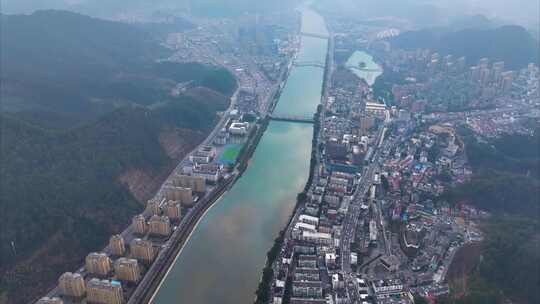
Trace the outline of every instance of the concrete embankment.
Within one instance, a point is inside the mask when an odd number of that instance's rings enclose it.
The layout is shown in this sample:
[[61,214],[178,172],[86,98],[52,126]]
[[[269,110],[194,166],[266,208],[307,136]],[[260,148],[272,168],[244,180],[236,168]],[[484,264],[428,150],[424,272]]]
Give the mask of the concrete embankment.
[[226,180],[215,189],[194,207],[187,221],[183,222],[175,232],[171,238],[171,247],[164,248],[160,255],[160,259],[154,262],[134,293],[130,298],[128,304],[144,303],[149,303],[163,280],[166,276],[168,271],[178,257],[199,222],[213,205],[227,191],[242,174],[246,170],[249,161],[253,154],[269,123],[269,119],[264,119],[253,130],[239,155],[237,167],[238,173]]
[[209,208],[226,192],[233,183],[234,178],[232,177],[218,186],[204,199],[198,203],[187,220],[174,232],[171,238],[171,247],[167,247],[160,253],[159,260],[154,262],[134,293],[129,299],[128,304],[145,303],[149,302],[162,281],[166,275],[168,270],[180,253],[185,244],[188,240],[193,230]]

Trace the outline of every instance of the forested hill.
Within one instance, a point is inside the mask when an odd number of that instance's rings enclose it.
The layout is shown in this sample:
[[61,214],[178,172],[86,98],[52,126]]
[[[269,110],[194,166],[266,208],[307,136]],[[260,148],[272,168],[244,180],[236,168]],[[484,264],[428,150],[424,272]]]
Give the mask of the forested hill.
[[226,70],[197,64],[156,63],[156,59],[164,59],[170,52],[161,47],[158,41],[146,32],[135,26],[93,18],[70,12],[49,10],[36,12],[31,15],[1,15],[1,77],[3,110],[34,118],[43,117],[45,121],[53,120],[68,126],[90,121],[120,106],[132,103],[146,105],[160,102],[167,98],[172,88],[179,82],[195,80],[194,84],[209,87],[227,95],[231,94],[235,86],[235,80]]
[[393,46],[406,49],[427,48],[445,54],[451,54],[457,57],[466,56],[468,64],[476,64],[480,58],[486,57],[494,61],[504,60],[508,69],[517,69],[525,67],[529,63],[534,62],[539,63],[539,48],[538,41],[522,27],[518,26],[503,26],[493,29],[467,29],[456,31],[446,31],[426,29],[415,31],[406,32],[390,40]]
[[2,62],[6,73],[12,76],[28,76],[14,74],[22,68],[30,69],[36,76],[61,77],[63,73],[72,72],[74,67],[82,70],[71,80],[88,79],[95,75],[84,74],[106,67],[110,70],[122,69],[137,71],[141,68],[135,64],[148,63],[155,58],[158,51],[163,50],[155,40],[147,33],[135,27],[126,24],[98,19],[66,11],[50,10],[36,12],[30,15],[2,15]]
[[[540,221],[538,217],[540,210],[540,130],[538,125],[534,135],[505,135],[497,139],[489,139],[485,141],[478,141],[469,129],[459,130],[465,144],[467,156],[473,168],[473,176],[471,180],[445,193],[443,198],[454,204],[467,202],[491,213],[492,217],[482,224],[486,237],[477,256],[475,260],[481,261],[472,266],[456,265],[463,272],[451,270],[457,274],[455,279],[450,278],[451,286],[458,291],[441,303],[446,304],[459,304],[476,303],[480,304],[503,303],[539,303],[540,295],[537,290],[540,283],[540,229]],[[469,256],[469,260],[475,261],[474,256]]]
[[538,214],[540,210],[540,160],[540,127],[533,136],[523,135],[505,135],[497,139],[491,139],[487,142],[479,142],[469,129],[463,128],[460,132],[465,143],[467,155],[475,173],[470,181],[447,192],[444,198],[456,204],[462,201],[468,201],[480,208],[498,215],[525,215]]
[[[235,78],[226,69],[196,64],[181,64],[157,60],[167,53],[151,35],[129,25],[96,19],[64,11],[45,11],[26,16],[1,16],[2,62],[1,77],[2,111],[0,115],[0,213],[3,219],[0,224],[0,303],[27,303],[44,293],[53,286],[61,273],[77,269],[89,252],[101,249],[111,235],[124,229],[133,215],[142,210],[145,199],[149,198],[180,159],[204,139],[218,119],[217,112],[227,109],[230,96],[236,88]],[[180,83],[190,83],[180,96],[171,92]]]
[[276,10],[292,10],[305,1],[297,0],[283,0],[265,1],[243,0],[154,0],[150,1],[146,0],[94,0],[90,1],[58,0],[7,0],[3,4],[4,11],[11,13],[16,13],[31,12],[37,8],[45,9],[50,8],[63,9],[80,12],[86,14],[106,18],[114,18],[119,16],[142,15],[148,16],[157,15],[172,15],[177,12],[183,12],[188,10],[192,13],[207,17],[218,16],[237,16],[249,12],[270,13]]
[[65,118],[76,116],[77,120],[91,118],[110,110],[113,106],[110,97],[114,96],[118,101],[149,102],[159,90],[155,81],[146,82],[143,87],[145,94],[138,94],[143,89],[131,91],[138,82],[142,83],[143,71],[150,68],[154,59],[166,52],[148,34],[134,27],[120,23],[101,20],[70,12],[49,10],[37,12],[31,15],[1,15],[1,42],[2,47],[1,70],[3,110],[12,111],[43,111],[52,112]]

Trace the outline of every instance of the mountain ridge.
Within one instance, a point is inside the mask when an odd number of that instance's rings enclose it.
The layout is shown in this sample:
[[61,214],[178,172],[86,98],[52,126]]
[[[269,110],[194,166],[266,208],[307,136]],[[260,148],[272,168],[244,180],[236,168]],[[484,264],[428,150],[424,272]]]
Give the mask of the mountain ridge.
[[505,61],[507,67],[511,69],[519,69],[524,67],[530,62],[539,63],[538,52],[539,48],[537,40],[529,34],[525,28],[515,25],[506,25],[492,29],[475,29],[471,28],[454,31],[448,31],[428,29],[424,29],[406,32],[389,40],[392,45],[399,48],[408,49],[424,48],[439,52],[443,54],[451,54],[457,57],[465,56],[468,64],[476,64],[480,58],[486,57],[494,61]]

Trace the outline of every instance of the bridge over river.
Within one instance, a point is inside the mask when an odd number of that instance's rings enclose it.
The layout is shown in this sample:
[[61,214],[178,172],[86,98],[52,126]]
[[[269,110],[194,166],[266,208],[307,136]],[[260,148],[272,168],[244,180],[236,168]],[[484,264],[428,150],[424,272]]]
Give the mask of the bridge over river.
[[318,38],[324,39],[328,39],[329,37],[328,35],[313,33],[305,32],[301,32],[300,35],[302,36]]
[[[299,68],[293,67],[289,75],[269,124],[259,142],[248,167],[241,177],[234,184],[211,208],[206,211],[188,237],[184,246],[175,257],[149,303],[154,304],[185,303],[210,304],[218,303],[225,304],[252,303],[266,262],[266,256],[280,232],[286,226],[295,206],[297,195],[304,188],[309,175],[313,132],[313,116],[321,99],[324,70],[320,68]],[[308,63],[315,65],[325,62],[328,48],[327,39],[305,39],[299,52],[297,64]],[[325,20],[314,11],[305,8],[302,14],[303,31],[319,33],[305,35],[320,38],[327,38]]]
[[314,123],[314,118],[313,116],[305,115],[277,115],[273,114],[269,116],[271,120],[280,121],[294,122],[305,123]]
[[325,68],[325,64],[323,62],[317,61],[297,61],[293,63],[294,66],[301,67],[305,67],[309,66],[312,67],[316,67],[324,69]]

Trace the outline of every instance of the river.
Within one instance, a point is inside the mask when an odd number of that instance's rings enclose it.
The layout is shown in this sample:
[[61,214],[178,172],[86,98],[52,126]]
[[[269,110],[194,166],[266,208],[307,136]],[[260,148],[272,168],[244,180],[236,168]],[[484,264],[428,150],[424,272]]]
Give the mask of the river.
[[[284,227],[293,210],[297,194],[303,189],[308,177],[313,126],[309,124],[271,121],[262,138],[245,173],[228,192],[204,216],[157,291],[152,303],[196,303],[200,304],[213,303],[229,304],[252,303],[265,262],[267,252],[273,244],[273,240]],[[276,113],[304,116],[313,114],[320,101],[324,70],[316,67],[293,67],[276,109]],[[327,50],[327,40],[303,36],[301,49],[297,61],[316,61],[324,63]],[[327,34],[323,18],[311,10],[303,9],[302,20],[302,31],[311,33]]]

